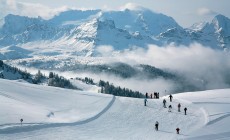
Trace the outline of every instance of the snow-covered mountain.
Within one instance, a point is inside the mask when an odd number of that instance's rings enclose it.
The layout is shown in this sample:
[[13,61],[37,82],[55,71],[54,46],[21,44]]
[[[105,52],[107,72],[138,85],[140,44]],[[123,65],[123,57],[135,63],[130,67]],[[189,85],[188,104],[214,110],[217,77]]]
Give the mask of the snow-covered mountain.
[[155,13],[147,9],[141,8],[143,9],[136,10],[132,10],[126,9],[123,11],[117,11],[103,12],[102,16],[99,18],[114,20],[115,23],[118,28],[125,29],[133,33],[138,31],[139,32],[144,35],[153,36],[155,36],[171,28],[183,28],[179,26],[174,19],[165,15],[157,13]]
[[9,55],[16,51],[9,46],[16,46],[13,48],[21,48],[25,50],[25,52],[20,54],[21,58],[32,57],[38,55],[49,56],[60,55],[64,54],[68,56],[93,56],[97,55],[96,50],[97,46],[105,45],[113,47],[115,51],[119,51],[131,48],[134,46],[145,48],[149,44],[155,44],[161,46],[171,42],[179,45],[183,44],[187,45],[196,42],[216,49],[229,48],[230,38],[229,40],[230,31],[229,27],[230,25],[230,19],[222,15],[217,15],[210,23],[202,22],[204,23],[195,24],[190,28],[185,29],[178,25],[174,19],[165,15],[153,12],[144,8],[135,10],[126,9],[122,11],[112,11],[90,10],[83,11],[79,10],[71,10],[60,13],[51,19],[47,20],[42,19],[41,17],[33,18],[23,16],[13,15],[11,14],[6,16],[4,20],[4,24],[0,29],[0,46],[11,53],[5,53],[7,51],[1,52],[1,59],[12,59]]
[[197,23],[186,29],[176,28],[170,29],[165,32],[160,34],[158,38],[164,40],[168,43],[183,44],[187,45],[193,42],[196,42],[206,46],[211,47],[215,49],[229,49],[230,45],[230,19],[222,15],[218,15],[216,16],[215,16],[211,22],[212,23],[205,22]]
[[[182,29],[172,18],[161,14],[155,13],[147,9],[133,10],[127,9],[123,11],[112,11],[90,10],[83,11],[79,10],[72,10],[63,12],[49,20],[45,20],[40,17],[36,18],[32,18],[14,15],[9,15],[5,17],[4,25],[0,29],[0,45],[2,49],[8,46],[14,46],[19,47],[31,52],[30,54],[26,53],[26,56],[30,57],[36,55],[57,55],[62,54],[75,55],[92,56],[96,47],[102,45],[107,45],[111,46],[116,50],[123,50],[134,46],[145,47],[149,44],[155,44],[159,45],[162,43],[155,39],[155,36],[162,32],[166,31],[170,28],[177,28]],[[7,53],[1,58],[4,59],[8,58]]]

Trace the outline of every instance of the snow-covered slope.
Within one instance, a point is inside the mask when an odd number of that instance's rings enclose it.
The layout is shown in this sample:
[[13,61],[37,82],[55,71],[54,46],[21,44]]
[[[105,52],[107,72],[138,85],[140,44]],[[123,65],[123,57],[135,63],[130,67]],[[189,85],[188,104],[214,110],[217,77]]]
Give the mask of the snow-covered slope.
[[[162,99],[149,99],[146,108],[143,104],[143,99],[138,99],[118,97],[91,92],[84,92],[28,84],[20,82],[4,80],[0,80],[0,84],[1,88],[0,93],[1,106],[0,115],[0,139],[21,139],[25,140],[30,139],[84,139],[91,140],[100,139],[130,139],[134,140],[139,139],[153,139],[162,140],[166,139],[170,140],[181,139],[208,139],[225,138],[229,136],[227,123],[229,123],[228,114],[229,102],[229,90],[223,90],[207,91],[195,93],[186,93],[174,95],[173,102],[169,102],[168,97],[162,97],[167,99],[167,105],[171,104],[173,108],[172,112],[168,112],[168,108],[163,108],[162,103]],[[180,101],[182,108],[187,107],[189,113],[185,116],[183,112],[177,112],[177,105]],[[159,121],[159,131],[154,131],[154,125],[155,121]],[[175,134],[177,126],[181,129],[180,134]],[[217,125],[222,125],[223,128],[218,127],[218,131],[215,129]],[[20,125],[20,118],[24,119],[23,124]],[[200,138],[199,135],[205,135]]]
[[18,118],[23,118],[27,126],[28,125],[34,125],[54,123],[68,123],[86,120],[97,115],[101,111],[110,103],[113,97],[111,96],[97,93],[93,93],[73,90],[67,90],[60,88],[56,88],[52,87],[35,85],[24,82],[11,81],[0,79],[1,86],[0,95],[1,104],[1,108],[0,112],[1,116],[0,123],[1,124],[0,129],[9,129],[12,127],[18,127]]
[[187,139],[192,140],[215,140],[219,139],[224,140],[230,139],[229,125],[230,119],[230,114],[229,110],[230,104],[230,93],[229,95],[230,90],[228,89],[223,89],[219,90],[214,90],[197,92],[185,93],[183,93],[175,95],[176,98],[186,100],[191,102],[195,105],[201,107],[205,110],[207,118],[208,119],[206,125],[190,134],[187,138]]
[[50,18],[49,22],[54,24],[58,26],[67,25],[78,25],[91,19],[98,16],[99,13],[100,15],[101,10],[88,10],[84,11],[80,10],[68,10],[70,11],[66,11],[62,12],[55,16],[51,19]]
[[103,19],[107,19],[114,20],[114,21],[118,28],[125,29],[129,31],[130,32],[134,32],[138,31],[142,34],[144,35],[155,36],[163,32],[167,31],[167,29],[174,28],[183,28],[179,26],[174,19],[165,15],[153,12],[150,10],[143,8],[140,9],[134,10],[126,9],[122,11],[117,11],[103,12],[102,16],[99,18]]

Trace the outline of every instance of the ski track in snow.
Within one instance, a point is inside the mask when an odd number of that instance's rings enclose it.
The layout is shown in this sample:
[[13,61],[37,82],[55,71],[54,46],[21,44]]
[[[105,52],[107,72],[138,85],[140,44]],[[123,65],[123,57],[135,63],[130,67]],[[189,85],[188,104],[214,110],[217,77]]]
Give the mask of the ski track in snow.
[[225,115],[224,115],[213,120],[208,122],[207,125],[211,125],[218,122],[219,121],[220,121],[228,117],[230,117],[230,113]]
[[230,138],[230,131],[228,132],[214,134],[206,135],[195,137],[189,138],[185,140],[229,140]]
[[[48,124],[44,123],[23,123],[23,125],[22,127],[20,123],[10,124],[6,124],[9,125],[15,125],[15,127],[11,127],[4,129],[0,129],[0,134],[11,134],[25,132],[33,131],[42,129],[47,128],[51,128],[69,126],[81,125],[87,123],[88,123],[98,118],[103,114],[111,107],[115,100],[115,96],[113,96],[113,97],[107,106],[100,112],[96,115],[92,117],[85,120],[72,123],[52,123]],[[4,126],[5,125],[0,125],[0,126]],[[27,126],[24,126],[25,125]]]
[[195,104],[230,104],[230,103],[226,102],[192,102]]

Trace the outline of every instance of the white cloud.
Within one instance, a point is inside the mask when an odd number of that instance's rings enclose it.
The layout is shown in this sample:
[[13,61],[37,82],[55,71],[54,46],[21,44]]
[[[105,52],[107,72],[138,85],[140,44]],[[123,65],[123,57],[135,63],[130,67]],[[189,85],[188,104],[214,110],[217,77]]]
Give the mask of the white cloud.
[[203,8],[199,8],[197,11],[197,13],[199,16],[203,16],[216,15],[217,13],[216,12],[204,7]]
[[96,50],[100,55],[105,56],[111,56],[111,55],[114,50],[115,49],[111,46],[98,46],[96,49]]
[[10,9],[16,9],[16,4],[15,0],[6,0],[6,4],[8,5]]
[[125,9],[134,10],[140,10],[147,9],[135,3],[128,3],[126,4],[125,5],[120,7],[120,10],[127,10]]
[[[113,62],[115,61],[127,63],[131,65],[142,64],[146,64],[154,66],[158,68],[165,69],[184,75],[188,81],[187,82],[193,85],[202,89],[206,89],[225,88],[230,86],[230,80],[226,77],[230,76],[230,71],[229,73],[230,65],[230,55],[222,50],[214,50],[210,48],[203,46],[199,44],[192,44],[189,46],[179,46],[169,45],[164,47],[160,47],[155,45],[150,45],[147,50],[140,48],[130,51],[125,51],[121,53],[115,57],[113,57]],[[122,85],[125,85],[130,88],[142,91],[147,90],[149,91],[150,89],[159,91],[163,91],[164,87],[171,90],[173,86],[177,86],[172,81],[168,81],[164,79],[150,80],[151,79],[142,80],[141,83],[145,83],[145,90],[142,86],[135,87],[135,85],[138,85],[138,78],[130,80],[124,80],[128,82],[123,81]],[[112,60],[110,57],[106,60]],[[110,79],[115,79],[113,78],[107,78]],[[152,85],[156,85],[155,87]]]
[[0,8],[1,10],[0,15],[0,19],[7,15],[8,14],[14,14],[23,16],[36,17],[40,16],[46,19],[53,17],[53,16],[62,11],[69,9],[65,6],[59,8],[55,8],[53,9],[49,7],[40,4],[28,3],[17,2],[14,0],[0,0]]
[[[164,70],[168,70],[175,73],[185,76],[186,80],[185,82],[198,88],[205,90],[205,89],[228,88],[230,87],[230,70],[230,54],[220,50],[216,50],[203,46],[199,44],[192,44],[188,46],[178,46],[170,45],[162,47],[154,45],[149,45],[148,49],[138,48],[134,49],[130,51],[127,50],[116,54],[116,56],[112,56],[111,53],[114,49],[110,46],[102,46],[98,48],[99,53],[100,52],[104,54],[100,59],[107,60],[112,63],[115,62],[120,62],[127,63],[131,65],[143,64],[147,64]],[[75,72],[71,73],[69,72],[59,73],[67,77],[89,77],[93,78],[96,82],[100,80],[104,80],[114,84],[115,86],[119,86],[129,88],[133,90],[141,91],[143,93],[147,92],[151,93],[155,91],[160,92],[161,96],[165,94],[165,89],[167,93],[171,93],[177,88],[181,86],[173,81],[161,78],[153,79],[144,78],[140,76],[133,77],[124,79],[118,76],[110,74],[102,73],[95,73],[83,72],[85,73]]]
[[[131,65],[143,64],[147,64],[164,70],[168,70],[175,73],[185,76],[187,84],[205,90],[205,89],[228,88],[230,85],[230,81],[228,78],[230,75],[230,55],[222,50],[216,50],[203,46],[199,44],[192,44],[188,46],[178,46],[170,45],[161,47],[154,45],[149,45],[148,49],[138,48],[134,49],[130,51],[127,50],[116,54],[116,56],[112,56],[110,52],[114,49],[110,46],[102,46],[99,48],[100,52],[104,54],[103,59],[107,60],[112,63],[115,62],[120,62],[127,63]],[[181,86],[171,80],[167,80],[162,78],[153,79],[149,79],[141,77],[135,77],[123,79],[114,75],[108,75],[104,73],[100,74],[88,73],[78,73],[77,77],[78,76],[82,75],[82,77],[92,77],[96,81],[101,79],[108,81],[112,83],[116,86],[120,86],[129,88],[133,90],[141,91],[143,93],[147,92],[151,93],[155,91],[160,92],[160,95],[164,95],[166,89],[169,93]]]

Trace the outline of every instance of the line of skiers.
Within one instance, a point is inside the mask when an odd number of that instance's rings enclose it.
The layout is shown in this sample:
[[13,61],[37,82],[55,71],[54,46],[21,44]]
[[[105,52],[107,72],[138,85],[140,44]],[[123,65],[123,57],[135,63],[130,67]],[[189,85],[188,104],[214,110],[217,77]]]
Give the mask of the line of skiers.
[[[163,99],[163,107],[166,108],[167,108],[166,106],[166,99]],[[181,112],[180,107],[181,109],[181,105],[180,102],[177,106],[178,108],[178,112]],[[185,107],[184,110],[185,115],[187,115],[187,107]],[[169,96],[170,100],[171,103],[172,101],[173,95],[172,97],[171,93]],[[169,108],[169,112],[171,112],[172,108],[172,105],[168,105],[170,106],[168,107]]]
[[[163,99],[163,107],[166,108],[167,108],[166,105],[166,99]],[[146,106],[148,101],[147,102],[147,98],[145,98],[144,101],[144,106]],[[181,104],[179,103],[177,107],[178,107],[178,112],[180,112]],[[172,108],[172,105],[169,105],[168,109],[169,107],[169,111],[167,112],[171,112]],[[171,103],[172,101],[173,95],[172,97],[171,93],[169,96],[170,100]],[[187,115],[187,109],[185,106],[184,111],[185,115]],[[148,94],[147,92],[146,95]]]
[[148,98],[154,99],[152,98],[157,99],[159,99],[159,92],[154,92],[153,94],[151,93],[149,98],[149,96],[147,92],[146,91],[145,97]]
[[[155,123],[155,129],[157,132],[159,127],[159,123],[157,120]],[[146,93],[146,98],[144,100],[144,105],[146,106],[147,105],[147,101],[148,93]],[[166,105],[166,99],[163,99],[163,107],[166,108],[167,108]],[[181,105],[179,102],[177,106],[178,108],[178,112],[181,112],[181,109],[180,111],[181,107]],[[168,109],[169,107],[169,111],[167,112],[171,112],[172,110],[172,105],[169,105]],[[170,102],[172,102],[173,97],[170,93],[169,98],[170,98]],[[185,107],[184,110],[185,115],[187,115],[187,107]],[[179,134],[180,128],[176,128],[176,133]]]

